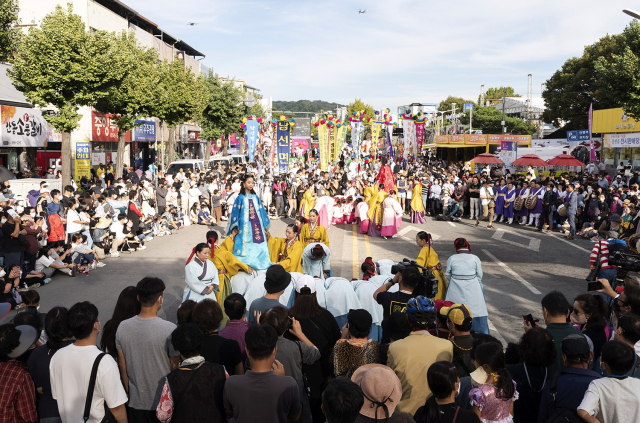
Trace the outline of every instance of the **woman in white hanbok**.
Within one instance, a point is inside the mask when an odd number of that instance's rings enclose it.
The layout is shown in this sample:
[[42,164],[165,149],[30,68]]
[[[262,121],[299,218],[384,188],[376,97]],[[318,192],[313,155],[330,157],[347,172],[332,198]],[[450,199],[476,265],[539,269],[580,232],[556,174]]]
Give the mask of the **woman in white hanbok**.
[[183,295],[183,301],[190,300],[198,302],[204,299],[211,299],[216,302],[216,294],[219,290],[218,270],[209,258],[210,250],[209,245],[205,243],[199,243],[193,250],[185,266],[185,280],[186,284]]

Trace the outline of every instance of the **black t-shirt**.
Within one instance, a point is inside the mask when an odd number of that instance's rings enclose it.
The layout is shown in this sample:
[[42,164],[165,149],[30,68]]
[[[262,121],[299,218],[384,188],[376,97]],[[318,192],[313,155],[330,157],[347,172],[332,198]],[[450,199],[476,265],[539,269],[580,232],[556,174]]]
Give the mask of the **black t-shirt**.
[[203,340],[201,348],[201,356],[204,357],[207,362],[220,364],[224,366],[229,375],[235,375],[235,366],[242,361],[240,348],[238,342],[234,340],[221,337],[216,333],[205,334]]
[[[25,244],[22,244],[19,239],[11,236],[11,235],[15,229],[15,224],[5,222],[2,226],[2,230],[4,241],[5,248],[4,249],[5,253],[14,253],[21,252],[25,250]],[[22,228],[20,225],[20,231]]]
[[413,294],[409,294],[402,292],[398,291],[393,293],[387,292],[382,292],[377,295],[376,300],[383,308],[383,317],[385,318],[391,314],[397,312],[405,312],[406,305],[409,300],[416,296]]
[[[451,423],[453,422],[457,407],[454,403],[438,406],[440,413],[440,423]],[[473,411],[460,409],[455,421],[457,423],[480,423],[480,419]],[[426,422],[426,418],[428,410],[424,405],[416,411],[414,418],[415,422],[418,423]]]
[[478,198],[480,197],[480,193],[479,191],[475,192],[471,192],[470,190],[480,190],[481,185],[479,183],[477,184],[470,183],[468,187],[469,188],[468,193],[469,191],[469,197],[472,198]]

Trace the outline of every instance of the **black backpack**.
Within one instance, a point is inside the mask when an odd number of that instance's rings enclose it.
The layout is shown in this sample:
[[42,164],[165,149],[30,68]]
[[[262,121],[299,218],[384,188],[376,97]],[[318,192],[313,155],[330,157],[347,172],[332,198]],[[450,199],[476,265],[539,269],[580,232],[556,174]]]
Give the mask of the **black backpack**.
[[549,389],[552,399],[552,413],[546,423],[584,423],[584,421],[578,416],[577,411],[572,409],[560,407],[556,406],[557,388],[557,382],[559,375],[550,381]]

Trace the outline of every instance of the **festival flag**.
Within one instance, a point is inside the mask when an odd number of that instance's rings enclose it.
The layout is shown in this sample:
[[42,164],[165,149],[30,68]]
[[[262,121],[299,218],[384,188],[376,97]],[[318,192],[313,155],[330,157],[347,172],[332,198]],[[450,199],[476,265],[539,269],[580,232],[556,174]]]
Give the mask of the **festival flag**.
[[328,128],[329,134],[329,140],[328,151],[329,163],[335,164],[336,158],[337,157],[335,148],[337,143],[336,139],[337,135],[337,128]]
[[393,159],[394,157],[394,153],[393,146],[391,140],[391,135],[393,126],[391,125],[387,125],[386,136],[389,153],[389,158]]
[[424,121],[422,122],[415,122],[416,141],[417,147],[417,152],[420,153],[422,152],[422,148],[424,135],[425,126],[425,122]]
[[414,157],[418,156],[415,151],[416,150],[415,139],[415,124],[413,120],[409,119],[403,119],[403,134],[404,142],[403,157],[406,159],[413,150]]
[[290,150],[290,137],[289,122],[285,121],[277,121],[277,154],[278,156],[277,161],[280,173],[288,173],[289,169]]
[[345,140],[346,140],[347,128],[345,125],[342,125],[334,131],[336,131],[336,136],[335,140],[336,140],[334,147],[335,151],[334,154],[336,158],[336,161],[339,157],[339,155],[342,150]]
[[318,135],[320,158],[320,167],[321,171],[328,171],[328,158],[329,134],[329,128],[325,125],[318,125]]
[[592,118],[593,114],[592,103],[590,105],[588,117],[588,126],[590,142],[590,162],[596,163],[597,159],[594,140],[592,134]]
[[371,149],[372,149],[371,153],[374,157],[377,156],[377,151],[378,141],[380,136],[381,126],[382,122],[373,122],[371,125],[372,142]]
[[257,142],[259,127],[259,123],[255,120],[248,120],[246,123],[245,132],[245,136],[247,141],[249,161],[250,163],[254,163],[254,155],[256,150]]
[[356,159],[359,160],[360,148],[360,138],[362,130],[362,123],[357,121],[355,121],[354,123],[353,121],[352,136],[352,145],[354,153]]

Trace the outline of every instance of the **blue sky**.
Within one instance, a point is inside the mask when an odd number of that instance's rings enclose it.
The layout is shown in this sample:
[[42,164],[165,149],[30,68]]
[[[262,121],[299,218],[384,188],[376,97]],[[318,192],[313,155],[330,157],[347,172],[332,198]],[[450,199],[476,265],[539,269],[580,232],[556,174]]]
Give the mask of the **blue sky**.
[[[620,33],[632,18],[622,13],[623,7],[640,9],[640,5],[627,0],[542,0],[534,1],[512,0],[452,0],[444,1],[422,0],[315,0],[250,1],[236,0],[123,0],[127,4],[174,36],[182,39],[206,55],[203,62],[220,75],[241,78],[275,100],[317,99],[346,103],[359,97],[377,108],[394,107],[412,102],[437,103],[449,94],[477,100],[482,83],[487,87],[509,85],[524,96],[527,90],[527,74],[533,74],[533,96],[539,98],[542,83],[570,57],[581,55],[585,45],[591,44],[606,34]],[[198,26],[188,26],[186,22],[197,22]],[[358,9],[366,9],[366,14],[359,14]]]

